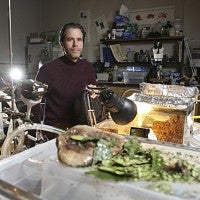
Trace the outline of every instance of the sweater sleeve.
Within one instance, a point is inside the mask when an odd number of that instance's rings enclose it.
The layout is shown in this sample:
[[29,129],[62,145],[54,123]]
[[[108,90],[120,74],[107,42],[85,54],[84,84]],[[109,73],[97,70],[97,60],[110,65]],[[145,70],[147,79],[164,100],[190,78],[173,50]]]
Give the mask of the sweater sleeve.
[[[35,123],[41,123],[39,122],[43,121],[43,109],[41,105],[41,103],[38,104],[32,107],[32,121]],[[38,81],[39,81],[48,85],[49,81],[48,71],[45,66],[42,66],[38,72],[35,79]],[[42,100],[41,102],[44,102],[44,96]]]

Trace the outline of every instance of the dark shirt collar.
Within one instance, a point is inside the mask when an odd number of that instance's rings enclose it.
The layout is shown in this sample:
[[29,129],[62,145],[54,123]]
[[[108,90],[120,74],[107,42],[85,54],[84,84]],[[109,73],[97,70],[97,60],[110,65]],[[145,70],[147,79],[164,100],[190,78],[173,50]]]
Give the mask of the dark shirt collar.
[[67,64],[70,65],[76,65],[80,63],[81,59],[80,58],[76,61],[78,62],[74,62],[69,59],[66,55],[65,55],[61,57],[62,61]]

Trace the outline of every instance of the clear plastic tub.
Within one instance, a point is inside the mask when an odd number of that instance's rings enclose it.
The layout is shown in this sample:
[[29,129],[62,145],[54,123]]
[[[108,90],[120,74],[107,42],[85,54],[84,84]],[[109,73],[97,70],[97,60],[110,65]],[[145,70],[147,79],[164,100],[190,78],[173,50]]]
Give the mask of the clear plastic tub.
[[[102,200],[106,199],[107,200],[119,200],[123,199],[130,200],[141,200],[145,199],[152,200],[158,200],[162,199],[164,200],[193,199],[197,200],[200,195],[200,183],[175,183],[165,182],[172,190],[172,194],[165,194],[161,192],[156,192],[153,188],[156,184],[162,186],[163,182],[132,181],[118,181],[102,180],[91,175],[84,173],[92,170],[89,168],[75,168],[67,166],[59,162],[56,155],[54,155],[49,158],[45,160],[43,167],[42,181],[41,198],[51,200],[58,199],[63,200],[67,199],[76,200],[86,200],[91,199]],[[190,159],[195,165],[200,166],[200,162],[198,159],[200,155],[200,151],[197,151],[191,148],[191,150],[186,148],[176,148],[176,145],[161,145],[154,142],[145,143],[145,142],[141,144],[145,148],[152,148],[154,147],[162,151],[177,154],[177,152],[182,152],[179,158],[188,158],[188,154],[194,156],[194,160]]]
[[[0,180],[10,184],[14,187],[9,189],[12,191],[16,191],[16,195],[20,195],[17,192],[16,187],[22,190],[26,193],[30,193],[39,196],[41,193],[42,173],[44,160],[48,158],[51,155],[55,155],[56,153],[56,149],[55,140],[51,140],[51,141],[41,144],[22,152],[4,159],[0,161]],[[11,196],[14,195],[9,193],[5,195]],[[0,194],[1,192],[1,188],[5,187],[0,185]],[[16,196],[13,196],[13,200],[14,198]],[[1,200],[1,195],[0,198]]]
[[147,75],[149,73],[145,71],[140,71],[130,72],[126,71],[128,72],[123,72],[124,83],[127,84],[138,84],[143,82],[143,80],[144,82]]
[[51,157],[50,159],[45,162],[43,172],[41,199],[55,200],[54,199],[64,200],[68,199],[75,200],[86,200],[90,199],[103,200],[119,200],[123,199],[130,200],[141,200],[146,199],[147,195],[149,200],[158,200],[162,199],[169,200],[175,200],[180,198],[155,192],[144,188],[149,183],[145,182],[118,182],[101,180],[94,177],[90,175],[85,174],[85,172],[90,170],[87,168],[75,168],[69,167],[59,163],[55,157]]
[[[199,199],[200,193],[200,183],[168,183],[173,190],[173,194],[169,195],[149,189],[146,189],[156,183],[141,181],[134,182],[132,181],[121,181],[117,182],[98,179],[91,175],[84,174],[85,172],[90,170],[90,168],[74,168],[61,164],[57,159],[57,150],[54,140],[41,144],[28,150],[0,161],[0,179],[13,185],[13,191],[17,191],[16,187],[21,189],[27,193],[36,195],[39,199],[53,200],[57,199],[62,200],[70,199],[71,200],[86,200],[90,199],[101,200],[119,200],[123,199],[130,200],[141,200],[145,199],[152,200],[174,200],[187,199],[194,200]],[[141,145],[145,148],[152,148],[154,147],[167,152],[172,152],[176,154],[181,151],[182,157],[188,159],[192,162],[191,156],[195,158],[194,164],[200,166],[199,156],[200,158],[200,150],[187,147],[183,147],[176,145],[161,143],[160,144],[155,141],[144,140]],[[163,184],[159,182],[155,184]]]

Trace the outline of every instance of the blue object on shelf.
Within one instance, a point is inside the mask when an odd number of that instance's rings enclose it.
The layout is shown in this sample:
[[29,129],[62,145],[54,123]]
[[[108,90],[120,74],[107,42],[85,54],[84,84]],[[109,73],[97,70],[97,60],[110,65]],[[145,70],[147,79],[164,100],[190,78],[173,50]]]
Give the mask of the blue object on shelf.
[[148,70],[149,69],[145,66],[127,66],[126,71],[133,72],[147,72]]

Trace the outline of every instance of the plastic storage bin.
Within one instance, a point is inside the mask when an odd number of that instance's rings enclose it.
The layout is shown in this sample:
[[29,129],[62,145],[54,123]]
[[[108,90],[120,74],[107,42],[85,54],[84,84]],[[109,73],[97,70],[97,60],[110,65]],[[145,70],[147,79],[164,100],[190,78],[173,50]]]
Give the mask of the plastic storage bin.
[[[53,200],[55,199],[64,200],[68,199],[73,200],[86,200],[90,199],[101,200],[119,200],[123,199],[130,200],[141,200],[145,199],[154,200],[166,199],[165,200],[193,199],[198,199],[200,192],[200,184],[198,183],[166,182],[171,187],[172,191],[171,195],[169,195],[149,189],[153,186],[158,185],[162,185],[164,182],[130,181],[119,181],[103,180],[95,177],[92,175],[85,174],[92,169],[88,168],[76,168],[70,167],[60,163],[57,159],[57,156],[54,154],[45,160],[43,166],[42,181],[41,194],[40,198],[44,199]],[[169,146],[152,144],[151,142],[149,143],[144,143],[141,145],[145,148],[150,148],[154,147],[164,152],[168,153],[170,152],[176,155],[179,152],[181,152],[179,158],[186,159],[190,159],[190,163],[196,166],[200,166],[199,156],[200,152],[195,150],[191,150],[182,148],[178,148],[174,145]],[[187,156],[192,154],[192,159]]]
[[[95,176],[84,174],[90,169],[86,168],[75,168],[69,167],[58,162],[56,157],[54,156],[45,162],[43,170],[42,185],[41,194],[40,198],[45,199],[52,200],[57,199],[64,200],[68,199],[75,200],[86,200],[90,199],[103,200],[119,200],[123,199],[130,200],[142,200],[147,198],[147,195],[149,200],[158,200],[162,199],[169,200],[177,200],[181,199],[178,193],[182,193],[186,191],[190,186],[190,184],[172,183],[172,186],[176,194],[175,196],[169,195],[162,193],[158,193],[154,191],[144,188],[151,184],[156,184],[143,181],[134,182],[132,181],[118,181],[120,182],[113,181],[103,180],[93,177]],[[193,184],[196,193],[196,189],[199,189],[199,183]]]
[[[39,145],[30,149],[0,161],[0,179],[13,185],[13,192],[16,188],[20,188],[26,192],[36,195],[39,199],[46,200],[56,200],[54,199],[64,200],[68,199],[73,200],[86,200],[90,199],[101,200],[119,200],[123,199],[130,200],[141,200],[145,199],[152,200],[170,200],[189,199],[194,200],[199,199],[200,193],[200,183],[169,183],[173,189],[173,194],[167,195],[147,188],[151,182],[139,181],[135,182],[131,181],[117,181],[119,182],[98,179],[93,176],[91,176],[84,173],[91,170],[88,168],[74,168],[64,165],[57,161],[57,151],[55,143],[55,140],[53,140]],[[200,152],[196,149],[192,149],[185,147],[175,146],[163,143],[157,144],[148,140],[146,141],[149,143],[140,143],[146,148],[152,148],[154,147],[167,152],[171,152],[175,154],[179,153],[181,158],[190,159],[191,163],[197,166],[200,166],[199,155],[200,157]],[[191,159],[192,156],[195,160]],[[14,197],[8,199],[14,199]]]
[[129,71],[125,71],[124,73],[123,71],[123,75],[124,83],[127,84],[139,84],[145,81],[145,79],[148,73],[147,71],[135,71],[131,72]]
[[[42,144],[36,145],[36,146],[27,150],[14,155],[9,157],[2,160],[0,160],[0,180],[10,184],[13,186],[13,190],[11,187],[13,194],[15,190],[17,195],[21,195],[20,198],[23,199],[27,199],[27,194],[32,194],[38,197],[40,196],[41,192],[42,173],[43,169],[43,161],[52,155],[55,155],[57,150],[56,147],[55,143],[55,139]],[[14,196],[8,191],[5,195],[5,197],[11,197],[8,199],[15,199],[16,195]],[[26,195],[26,198],[21,194],[18,192],[18,194],[16,188],[18,188],[24,191]],[[5,199],[1,195],[1,188],[0,191],[0,199]],[[32,199],[36,199],[38,198],[34,198]]]

